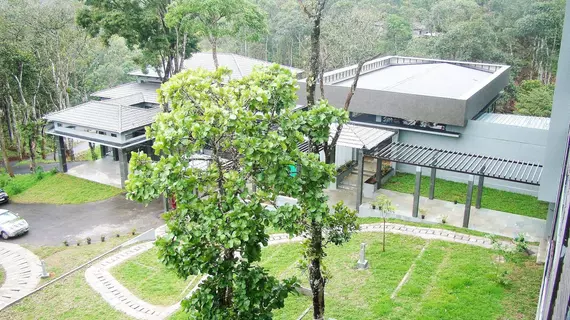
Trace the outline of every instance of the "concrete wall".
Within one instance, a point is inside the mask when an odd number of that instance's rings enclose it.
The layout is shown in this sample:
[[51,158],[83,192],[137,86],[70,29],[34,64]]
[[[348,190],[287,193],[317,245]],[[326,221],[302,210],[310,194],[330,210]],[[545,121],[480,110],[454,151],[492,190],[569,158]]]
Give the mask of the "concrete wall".
[[353,160],[353,149],[348,147],[338,146],[337,145],[335,157],[336,168],[338,168],[343,165],[349,161]]
[[563,166],[570,121],[570,17],[570,0],[566,8],[566,15],[558,63],[555,93],[554,98],[547,146],[543,161],[544,167],[539,194],[539,199],[553,203],[556,202],[560,182],[563,175]]
[[[479,154],[517,160],[542,163],[542,158],[545,150],[548,131],[476,121],[468,121],[467,127],[454,127],[448,129],[461,133],[459,138],[440,136],[401,130],[399,134],[399,142],[406,143]],[[526,194],[537,195],[538,187],[526,184],[509,182],[501,180],[486,178],[485,185],[492,188]],[[466,183],[469,175],[440,170],[436,173],[439,178]],[[415,167],[399,164],[396,170],[404,172],[415,173]],[[430,169],[424,168],[424,175],[429,175]]]

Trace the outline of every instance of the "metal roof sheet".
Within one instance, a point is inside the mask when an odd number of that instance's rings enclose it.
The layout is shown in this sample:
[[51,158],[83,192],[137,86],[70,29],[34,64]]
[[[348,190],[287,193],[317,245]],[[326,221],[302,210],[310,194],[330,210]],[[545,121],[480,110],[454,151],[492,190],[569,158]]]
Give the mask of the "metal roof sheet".
[[49,114],[45,117],[48,121],[53,121],[107,131],[120,133],[148,125],[154,122],[155,115],[160,112],[160,107],[144,108],[131,106],[127,106],[97,101],[91,101],[80,105],[60,111]]
[[[226,67],[232,71],[231,79],[239,79],[250,74],[256,65],[269,66],[274,63],[230,53],[219,53],[217,54],[219,65]],[[188,69],[203,68],[207,70],[213,71],[216,69],[214,63],[212,53],[208,52],[202,52],[198,53],[194,53],[190,58],[185,60],[183,65],[183,69]],[[144,77],[158,78],[158,75],[154,69],[149,69],[147,73],[145,73],[139,70],[131,72],[130,74],[135,76]],[[292,67],[284,66],[290,70],[295,74],[303,72],[301,71],[303,70]]]
[[[392,131],[352,124],[345,124],[342,128],[337,144],[337,145],[342,146],[359,149],[372,149],[387,139],[391,137],[396,133]],[[339,125],[332,123],[330,133],[329,142],[331,142]]]
[[[420,95],[432,96],[458,99],[472,90],[491,77],[493,73],[448,63],[431,63],[429,64],[393,65],[361,75],[358,84],[358,88],[396,92]],[[353,79],[338,82],[336,85],[348,87],[352,85]]]
[[551,118],[520,115],[508,114],[485,113],[475,120],[484,122],[508,125],[529,128],[545,130],[549,130],[550,124],[550,119]]

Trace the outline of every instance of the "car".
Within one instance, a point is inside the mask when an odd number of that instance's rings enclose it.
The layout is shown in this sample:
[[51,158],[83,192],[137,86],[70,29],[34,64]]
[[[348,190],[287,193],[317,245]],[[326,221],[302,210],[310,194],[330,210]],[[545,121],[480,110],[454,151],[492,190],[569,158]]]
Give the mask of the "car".
[[9,238],[17,236],[25,233],[29,231],[29,225],[26,220],[22,218],[16,213],[14,213],[8,210],[0,210],[0,235],[5,241]]
[[0,189],[0,203],[7,203],[9,201],[9,197],[7,193],[2,189]]

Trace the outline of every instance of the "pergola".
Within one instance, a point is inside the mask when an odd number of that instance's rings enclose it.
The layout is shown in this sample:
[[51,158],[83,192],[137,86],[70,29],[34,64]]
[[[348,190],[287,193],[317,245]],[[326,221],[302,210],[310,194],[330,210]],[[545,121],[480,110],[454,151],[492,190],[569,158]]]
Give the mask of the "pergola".
[[[413,217],[418,217],[420,190],[422,175],[422,167],[431,168],[429,195],[430,201],[434,198],[436,174],[437,170],[452,171],[469,175],[464,216],[463,227],[468,227],[474,186],[474,177],[478,175],[478,189],[476,203],[476,209],[481,207],[483,185],[485,177],[539,186],[543,168],[542,164],[462,152],[394,142],[387,145],[376,147],[365,154],[381,161],[389,161],[416,166],[416,180],[414,194]],[[357,201],[357,207],[362,203],[362,178],[360,174]]]

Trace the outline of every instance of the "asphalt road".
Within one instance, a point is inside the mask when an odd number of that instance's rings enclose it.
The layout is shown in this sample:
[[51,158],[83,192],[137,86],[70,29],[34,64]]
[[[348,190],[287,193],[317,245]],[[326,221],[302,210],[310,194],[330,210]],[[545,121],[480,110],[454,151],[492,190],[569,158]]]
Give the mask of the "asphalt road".
[[113,198],[97,202],[74,205],[26,204],[9,203],[4,205],[0,205],[0,209],[7,209],[17,213],[29,222],[30,228],[29,232],[21,236],[7,240],[12,243],[36,245],[59,245],[66,239],[73,245],[78,239],[84,242],[87,237],[91,237],[94,242],[99,240],[101,235],[113,236],[117,233],[128,234],[134,227],[139,233],[165,224],[161,218],[162,204],[159,200],[146,206],[125,199],[123,194]]

